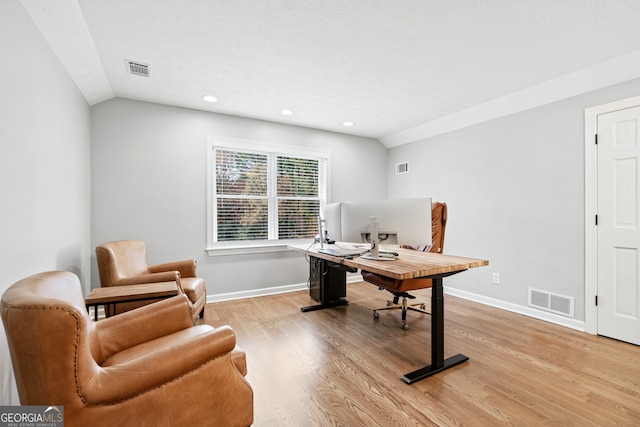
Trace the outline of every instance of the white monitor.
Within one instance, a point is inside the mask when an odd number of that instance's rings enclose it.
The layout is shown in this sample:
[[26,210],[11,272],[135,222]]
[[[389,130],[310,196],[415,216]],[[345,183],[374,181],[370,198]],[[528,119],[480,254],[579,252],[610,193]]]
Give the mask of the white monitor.
[[324,229],[329,239],[335,241],[345,241],[342,239],[341,220],[341,209],[342,203],[333,203],[325,206],[323,213],[324,225]]
[[327,205],[324,210],[325,225],[329,238],[336,241],[359,243],[371,242],[371,226],[377,219],[378,225],[378,233],[381,245],[405,245],[416,246],[432,244],[431,215],[432,198],[409,198],[387,200],[352,202],[343,202]]

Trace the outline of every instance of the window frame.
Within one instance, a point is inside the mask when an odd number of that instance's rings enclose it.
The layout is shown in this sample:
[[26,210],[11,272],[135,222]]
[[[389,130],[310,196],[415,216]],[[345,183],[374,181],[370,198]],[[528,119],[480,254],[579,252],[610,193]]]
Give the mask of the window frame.
[[303,244],[310,243],[312,239],[288,239],[284,240],[274,239],[267,240],[219,242],[215,240],[216,224],[216,215],[215,160],[214,149],[219,148],[252,152],[266,153],[305,158],[324,159],[324,183],[319,183],[320,212],[328,202],[330,194],[330,151],[313,148],[279,144],[262,141],[255,141],[215,136],[208,136],[207,141],[207,245],[206,250],[209,256],[244,254],[287,251],[287,245],[294,244]]

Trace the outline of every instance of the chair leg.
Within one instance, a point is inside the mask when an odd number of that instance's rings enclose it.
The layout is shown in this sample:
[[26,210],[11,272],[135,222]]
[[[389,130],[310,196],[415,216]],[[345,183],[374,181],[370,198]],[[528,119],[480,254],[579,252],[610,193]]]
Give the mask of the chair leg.
[[[427,311],[424,303],[407,304],[409,299],[414,299],[416,297],[405,292],[401,293],[393,294],[393,301],[387,301],[387,306],[373,310],[373,315],[374,319],[378,319],[379,315],[378,311],[383,310],[389,310],[402,309],[402,329],[409,329],[409,325],[406,319],[407,311],[414,311],[425,314],[430,315],[432,314]],[[402,302],[398,301],[402,296]]]
[[406,330],[410,327],[409,326],[406,320],[407,309],[408,305],[407,298],[403,296],[402,305],[402,328]]
[[415,304],[411,304],[407,306],[407,309],[429,315],[432,314],[428,311],[427,311],[425,303],[417,303]]

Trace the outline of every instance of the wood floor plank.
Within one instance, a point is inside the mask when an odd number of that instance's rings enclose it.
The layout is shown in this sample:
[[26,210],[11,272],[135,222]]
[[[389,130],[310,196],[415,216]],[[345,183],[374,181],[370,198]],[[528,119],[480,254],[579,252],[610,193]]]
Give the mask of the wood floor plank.
[[[505,311],[445,295],[445,357],[460,353],[470,356],[469,361],[409,386],[400,379],[406,373],[430,364],[430,316],[413,312],[408,314],[409,330],[402,330],[398,310],[380,311],[380,318],[375,321],[371,310],[385,306],[388,294],[365,282],[348,284],[349,305],[304,313],[299,308],[315,303],[305,291],[207,305],[204,322],[217,326],[228,324],[235,330],[238,343],[247,353],[248,379],[254,390],[255,426],[499,426],[503,425],[524,426],[640,426],[640,347],[562,327]],[[429,307],[430,290],[421,290],[413,293]]]

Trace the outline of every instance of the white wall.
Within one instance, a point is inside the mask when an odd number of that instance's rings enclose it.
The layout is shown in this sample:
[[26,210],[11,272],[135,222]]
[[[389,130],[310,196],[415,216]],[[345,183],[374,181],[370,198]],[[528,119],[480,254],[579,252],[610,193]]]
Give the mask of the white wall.
[[[122,239],[140,239],[146,242],[150,264],[190,258],[198,259],[198,274],[206,280],[208,295],[214,295],[303,283],[308,280],[308,267],[301,254],[288,252],[261,254],[209,257],[206,253],[206,182],[207,136],[217,136],[326,149],[331,152],[331,195],[333,201],[375,199],[386,199],[386,149],[376,140],[256,120],[123,99],[113,99],[92,107],[91,152],[92,187],[92,247],[104,242]],[[100,285],[94,260],[92,287]]]
[[[39,272],[51,270],[67,270],[76,273],[86,286],[90,277],[89,218],[90,113],[88,105],[39,32],[20,3],[16,1],[1,1],[0,6],[0,58],[4,59],[0,72],[0,219],[0,293],[17,280]],[[0,404],[19,404],[8,389],[12,376],[4,329],[0,333]]]
[[[584,112],[585,108],[640,94],[640,80],[635,80],[473,126],[389,150],[388,171],[388,197],[434,196],[434,200],[448,202],[449,214],[445,242],[445,253],[488,259],[491,265],[446,278],[446,285],[467,292],[521,306],[527,306],[527,287],[534,288],[575,297],[575,319],[585,321],[585,302],[584,255],[585,251],[584,196]],[[393,170],[395,163],[410,161],[410,174],[394,175]],[[501,285],[492,284],[492,272],[500,273]]]

